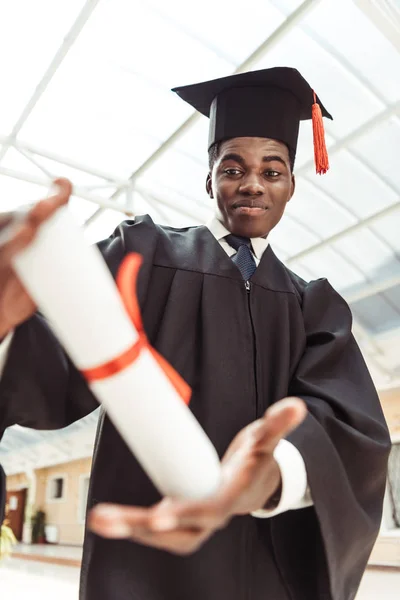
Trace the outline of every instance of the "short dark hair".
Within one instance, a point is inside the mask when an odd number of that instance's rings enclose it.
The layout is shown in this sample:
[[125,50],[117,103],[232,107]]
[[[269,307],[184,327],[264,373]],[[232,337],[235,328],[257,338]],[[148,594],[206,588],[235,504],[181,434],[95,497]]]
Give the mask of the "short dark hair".
[[[222,143],[221,141],[214,143],[210,148],[208,152],[209,162],[209,167],[211,173],[213,167],[219,156]],[[291,173],[293,173],[295,160],[295,152],[288,146],[286,147],[288,148],[290,167]]]

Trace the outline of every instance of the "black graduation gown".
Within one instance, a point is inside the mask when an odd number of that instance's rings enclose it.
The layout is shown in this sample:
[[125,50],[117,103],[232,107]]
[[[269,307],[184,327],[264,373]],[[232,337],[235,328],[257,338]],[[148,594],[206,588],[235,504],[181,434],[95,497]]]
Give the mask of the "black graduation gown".
[[[156,226],[148,216],[121,224],[112,237],[98,245],[114,274],[126,252],[141,252],[145,261],[139,276],[138,292],[145,328],[152,344],[166,357],[193,388],[191,407],[221,456],[237,432],[265,412],[268,406],[287,395],[299,395],[307,404],[309,413],[304,423],[288,438],[302,453],[315,506],[285,513],[270,519],[257,519],[250,516],[237,517],[192,556],[180,557],[124,541],[105,540],[86,532],[81,584],[82,600],[303,600],[317,599],[350,600],[354,597],[380,525],[387,461],[390,443],[379,400],[362,357],[351,333],[351,312],[346,304],[325,279],[306,283],[286,268],[268,247],[247,289],[237,268],[205,226],[179,229]],[[16,423],[35,428],[61,428],[93,410],[97,405],[78,372],[73,367],[41,316],[37,315],[17,329],[0,385],[0,429]],[[148,506],[160,497],[105,415],[101,414],[96,444],[89,495],[89,507],[103,501]]]

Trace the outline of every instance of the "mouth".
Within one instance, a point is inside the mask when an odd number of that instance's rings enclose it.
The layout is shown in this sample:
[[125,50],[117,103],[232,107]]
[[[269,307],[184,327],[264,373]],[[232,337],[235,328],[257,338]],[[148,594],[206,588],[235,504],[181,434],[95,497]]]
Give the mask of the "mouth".
[[236,214],[251,216],[259,216],[267,211],[268,207],[263,201],[255,199],[252,200],[248,199],[246,200],[241,200],[233,204],[231,208],[233,209]]

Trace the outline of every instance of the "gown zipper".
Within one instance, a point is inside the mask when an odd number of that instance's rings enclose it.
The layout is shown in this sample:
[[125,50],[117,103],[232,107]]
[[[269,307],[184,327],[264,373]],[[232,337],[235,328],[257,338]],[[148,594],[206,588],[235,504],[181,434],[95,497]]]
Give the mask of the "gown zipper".
[[[246,292],[249,316],[251,325],[253,346],[253,363],[254,375],[255,397],[255,412],[254,419],[258,419],[258,400],[257,377],[256,345],[255,331],[251,308],[251,284],[247,279],[244,284]],[[246,589],[245,593],[246,597],[246,600],[251,600],[253,597],[253,586],[252,577],[248,575],[251,574],[253,567],[252,558],[254,550],[254,542],[251,533],[248,529],[246,535],[246,553],[247,557],[246,564],[246,577],[245,575]]]
[[259,401],[258,397],[257,374],[257,357],[256,344],[255,329],[252,315],[250,302],[251,298],[250,294],[251,292],[251,284],[247,279],[245,282],[245,287],[247,295],[248,303],[248,308],[250,319],[252,331],[253,344],[254,378],[255,390],[256,398],[255,419],[259,418]]

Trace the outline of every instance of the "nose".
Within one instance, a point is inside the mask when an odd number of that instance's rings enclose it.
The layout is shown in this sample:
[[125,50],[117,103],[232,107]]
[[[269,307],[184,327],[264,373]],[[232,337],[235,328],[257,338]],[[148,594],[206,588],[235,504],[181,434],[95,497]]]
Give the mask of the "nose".
[[245,195],[256,196],[264,194],[264,183],[257,174],[253,173],[248,173],[242,180],[239,188],[239,192]]

